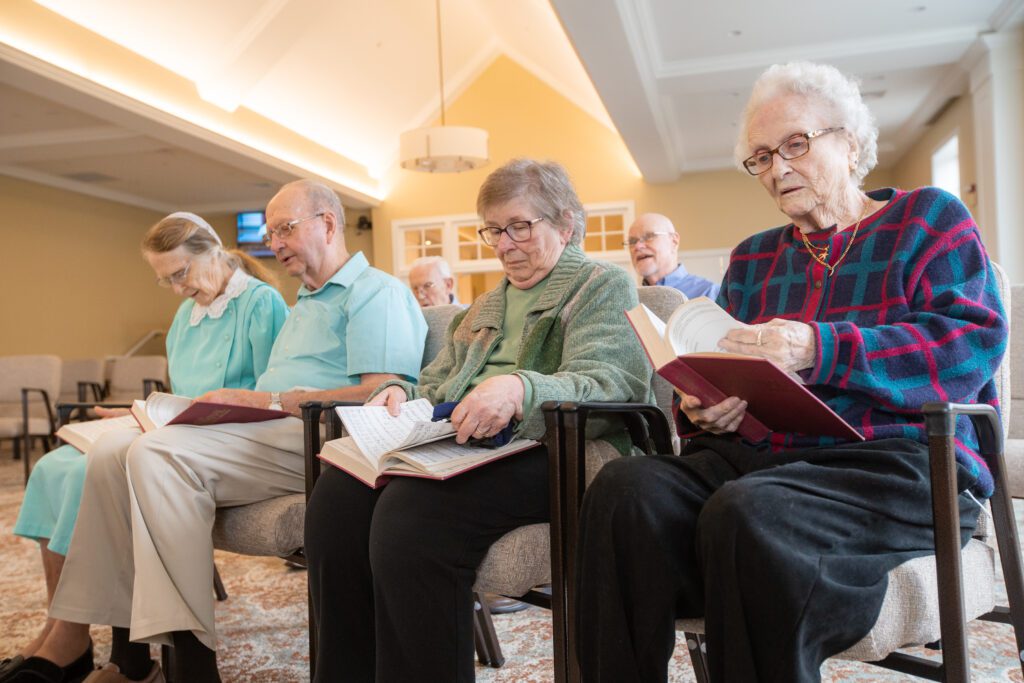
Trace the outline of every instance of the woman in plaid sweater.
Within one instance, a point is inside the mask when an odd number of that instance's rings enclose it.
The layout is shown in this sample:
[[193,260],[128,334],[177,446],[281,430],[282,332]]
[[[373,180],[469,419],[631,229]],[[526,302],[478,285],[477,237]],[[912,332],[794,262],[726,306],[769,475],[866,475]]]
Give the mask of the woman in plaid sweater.
[[[762,183],[790,223],[749,237],[734,250],[718,302],[751,328],[732,331],[722,343],[723,350],[765,357],[802,376],[809,389],[862,434],[863,443],[777,432],[761,443],[749,443],[734,435],[747,405],[735,396],[713,406],[681,393],[678,426],[690,440],[682,457],[624,458],[605,467],[588,490],[584,504],[578,580],[580,655],[585,680],[665,680],[673,647],[675,618],[705,617],[710,675],[713,681],[817,681],[821,662],[853,645],[870,631],[879,613],[891,569],[913,557],[933,552],[927,442],[920,406],[931,400],[998,404],[992,379],[1006,346],[1008,328],[991,266],[970,213],[955,197],[939,189],[861,191],[860,183],[876,162],[877,130],[855,83],[827,65],[793,64],[772,67],[755,83],[736,150],[739,166]],[[961,417],[956,436],[962,543],[968,541],[980,510],[976,499],[992,494],[992,478],[969,421]]]

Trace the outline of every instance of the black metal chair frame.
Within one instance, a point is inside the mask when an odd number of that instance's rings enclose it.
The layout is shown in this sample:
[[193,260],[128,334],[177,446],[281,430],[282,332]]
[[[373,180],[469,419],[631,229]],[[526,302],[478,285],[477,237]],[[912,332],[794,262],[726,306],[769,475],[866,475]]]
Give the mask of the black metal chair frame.
[[[932,502],[935,532],[942,657],[941,663],[896,651],[875,664],[900,672],[937,681],[966,682],[970,680],[966,620],[964,610],[954,436],[957,416],[969,415],[979,436],[980,451],[990,460],[996,490],[990,501],[1009,606],[999,606],[978,618],[1013,625],[1018,652],[1024,652],[1024,580],[1016,522],[1007,482],[1002,427],[997,411],[990,406],[936,402],[923,405],[931,457]],[[585,473],[584,440],[587,419],[592,415],[616,414],[626,419],[635,445],[646,453],[672,453],[668,420],[656,406],[644,405],[563,402],[543,405],[549,434],[557,434],[549,448],[552,491],[552,565],[553,593],[560,596],[554,603],[555,680],[560,683],[581,680],[576,650],[574,583],[579,512],[581,507]],[[698,681],[707,681],[707,662],[701,646],[704,637],[686,633]]]

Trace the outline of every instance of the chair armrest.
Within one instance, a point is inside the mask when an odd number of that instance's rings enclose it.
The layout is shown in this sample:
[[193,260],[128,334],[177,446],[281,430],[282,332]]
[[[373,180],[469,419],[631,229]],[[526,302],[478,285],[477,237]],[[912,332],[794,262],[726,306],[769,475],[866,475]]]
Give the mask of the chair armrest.
[[72,414],[76,411],[83,411],[94,407],[115,408],[130,408],[132,404],[124,403],[81,402],[61,402],[56,405],[57,413],[57,423],[58,427],[70,422]]
[[47,413],[51,435],[56,429],[56,422],[51,402],[46,390],[39,388],[22,388],[21,391],[23,426],[23,435],[25,439],[26,450],[28,450],[29,428],[29,394],[36,393],[40,394]]
[[147,397],[155,391],[166,393],[167,392],[167,388],[165,384],[162,380],[153,378],[143,378],[143,396]]
[[334,401],[309,401],[300,404],[303,423],[306,497],[307,502],[321,473],[321,464],[318,455],[322,446],[320,427],[321,419],[325,422],[325,433],[326,441],[341,437],[341,422],[333,408],[340,406],[357,406],[363,404],[358,402]]
[[103,386],[99,382],[85,381],[79,381],[77,384],[78,402],[83,403],[87,401],[87,393],[91,389],[93,397],[96,402],[102,401],[105,395]]

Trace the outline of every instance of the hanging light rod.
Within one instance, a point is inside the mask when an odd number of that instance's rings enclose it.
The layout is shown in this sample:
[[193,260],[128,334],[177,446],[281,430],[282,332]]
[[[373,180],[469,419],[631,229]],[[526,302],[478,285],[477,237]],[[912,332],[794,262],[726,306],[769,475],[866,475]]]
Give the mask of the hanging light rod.
[[401,165],[404,169],[425,172],[462,172],[480,167],[488,163],[488,133],[483,129],[472,127],[446,125],[443,50],[440,0],[435,0],[440,101],[441,125],[420,128],[404,132],[400,138],[400,151]]

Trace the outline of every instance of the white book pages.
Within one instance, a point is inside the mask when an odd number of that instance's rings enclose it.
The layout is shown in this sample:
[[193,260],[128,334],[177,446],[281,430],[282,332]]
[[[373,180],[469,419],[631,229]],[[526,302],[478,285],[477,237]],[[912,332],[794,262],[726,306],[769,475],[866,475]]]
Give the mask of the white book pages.
[[666,324],[666,338],[677,356],[692,353],[721,352],[718,343],[730,330],[749,328],[750,326],[735,319],[708,297],[700,297],[688,301],[673,312]]
[[141,430],[132,415],[126,415],[121,417],[69,423],[63,426],[56,432],[57,436],[84,453],[88,452],[89,448],[104,434],[111,431],[132,430],[141,434]]
[[390,416],[385,406],[338,407],[336,410],[344,425],[346,430],[362,453],[373,462],[378,462],[381,457],[388,452],[445,438],[453,434],[455,430],[449,422],[431,422],[434,408],[426,398],[402,403],[399,417]]

